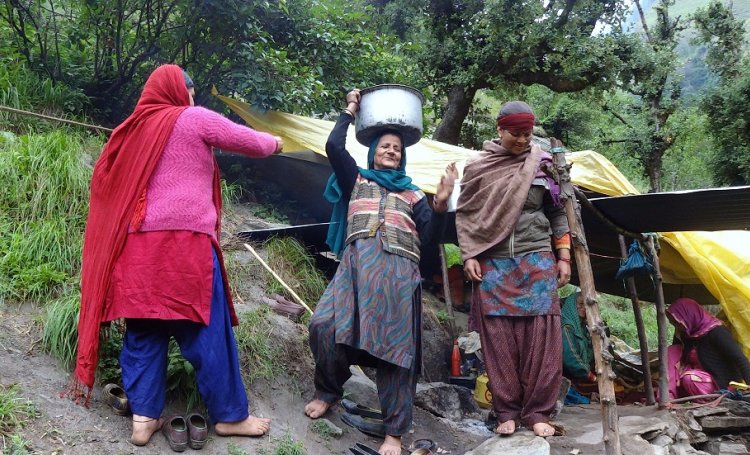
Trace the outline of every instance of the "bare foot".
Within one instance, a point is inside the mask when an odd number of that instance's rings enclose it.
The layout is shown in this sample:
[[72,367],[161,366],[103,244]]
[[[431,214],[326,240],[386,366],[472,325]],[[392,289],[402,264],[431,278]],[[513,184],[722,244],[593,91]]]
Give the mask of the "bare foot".
[[215,424],[214,431],[220,436],[253,436],[251,437],[261,436],[269,432],[271,419],[265,418],[260,418],[252,416],[248,416],[245,420],[236,422],[219,422]]
[[132,418],[133,424],[133,429],[130,441],[133,445],[140,446],[146,445],[150,440],[153,434],[161,428],[164,420],[163,418],[156,419],[133,414]]
[[384,442],[380,447],[378,451],[379,455],[401,455],[401,438],[396,436],[386,435]]
[[319,399],[314,399],[306,405],[304,410],[306,415],[312,419],[316,419],[324,415],[331,406],[332,404]]
[[540,422],[533,425],[533,432],[538,436],[542,437],[546,437],[553,436],[555,432],[554,427],[544,422]]
[[516,429],[516,422],[513,420],[509,420],[499,424],[495,431],[498,435],[510,435],[514,433]]

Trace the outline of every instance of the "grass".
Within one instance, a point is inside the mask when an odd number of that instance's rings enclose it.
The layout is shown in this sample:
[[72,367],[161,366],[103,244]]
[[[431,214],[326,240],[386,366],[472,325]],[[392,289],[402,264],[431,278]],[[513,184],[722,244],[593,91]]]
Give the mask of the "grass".
[[[313,309],[325,290],[328,283],[322,272],[316,267],[314,259],[302,244],[292,237],[275,237],[266,242],[265,247],[268,257],[268,264],[301,299]],[[276,293],[284,296],[290,300],[294,300],[291,295],[277,280],[267,273],[266,278],[267,289],[269,293]]]
[[[28,69],[19,61],[7,58],[0,58],[0,104],[10,107],[60,117],[66,117],[66,112],[81,114],[89,104],[87,97],[81,92],[70,88],[62,84],[55,84],[50,79],[42,78]],[[34,117],[0,113],[0,130],[8,130],[17,133],[26,133],[34,131],[48,131],[59,128],[59,124],[45,121]]]
[[[611,334],[616,336],[625,342],[632,348],[639,349],[639,344],[631,300],[625,298],[604,294],[599,294],[599,306],[602,319],[606,322],[610,329]],[[655,305],[641,302],[641,312],[643,317],[649,350],[655,350],[658,344],[658,336]],[[671,342],[673,334],[673,327],[668,323],[668,341]]]
[[294,440],[291,435],[288,433],[282,437],[274,440],[275,444],[274,449],[270,452],[264,449],[260,449],[259,453],[263,455],[304,455],[307,453],[302,442]]
[[313,420],[309,425],[309,430],[318,435],[325,441],[329,441],[336,436],[331,427],[324,422],[320,420]]
[[265,305],[258,308],[244,312],[240,316],[240,324],[235,329],[235,336],[240,356],[241,369],[244,377],[250,383],[257,379],[270,379],[282,372],[281,349],[278,343],[274,342],[273,325],[269,319],[269,309]]
[[83,234],[88,208],[89,181],[92,169],[85,163],[86,150],[101,144],[96,140],[61,130],[56,132],[19,137],[12,141],[0,143],[0,180],[5,191],[0,192],[0,227],[4,232],[0,245],[0,299],[19,301],[29,300],[40,302],[52,300],[69,284],[77,282],[76,276],[80,267]]
[[20,429],[24,427],[30,420],[38,417],[39,413],[32,402],[20,396],[19,385],[0,385],[0,437],[4,438],[10,437]]
[[74,364],[77,346],[77,335],[78,313],[80,302],[80,292],[75,288],[61,296],[48,305],[42,340],[42,344],[47,351],[60,361],[64,368],[70,370]]

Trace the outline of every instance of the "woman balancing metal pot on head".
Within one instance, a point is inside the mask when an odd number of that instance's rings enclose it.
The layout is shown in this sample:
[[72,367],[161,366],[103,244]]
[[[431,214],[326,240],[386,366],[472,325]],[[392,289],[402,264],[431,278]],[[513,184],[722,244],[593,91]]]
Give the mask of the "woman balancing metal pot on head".
[[466,164],[456,213],[456,226],[466,277],[473,281],[472,316],[480,334],[494,410],[499,422],[496,432],[503,435],[513,434],[520,423],[532,429],[536,435],[544,437],[554,435],[554,429],[548,422],[558,395],[562,372],[560,305],[557,288],[568,283],[571,274],[569,229],[563,208],[559,201],[559,187],[539,167],[552,158],[531,141],[535,117],[530,107],[525,102],[513,101],[503,105],[497,119],[498,138],[485,142],[481,153]]
[[359,109],[361,93],[355,89],[346,95],[347,107],[340,116],[327,141],[326,151],[334,171],[324,194],[334,205],[328,244],[339,255],[341,262],[336,273],[317,306],[309,327],[311,348],[315,359],[315,398],[305,406],[305,413],[313,419],[321,417],[343,394],[343,385],[350,376],[349,366],[353,364],[377,368],[377,385],[385,430],[385,439],[378,452],[384,455],[401,455],[401,437],[411,426],[413,401],[421,359],[421,297],[419,263],[421,251],[433,241],[433,233],[441,221],[457,175],[456,165],[450,164],[441,180],[431,209],[425,196],[404,172],[407,153],[401,133],[395,130],[382,131],[370,143],[367,169],[359,168],[345,148],[347,129]]
[[219,243],[221,198],[218,170],[211,147],[237,152],[259,159],[281,151],[282,139],[238,125],[208,109],[193,106],[194,83],[177,65],[163,65],[152,71],[133,113],[114,130],[95,166],[91,184],[90,208],[84,240],[77,358],[72,393],[77,399],[85,389],[91,390],[98,361],[100,327],[110,321],[124,319],[126,328],[120,360],[123,383],[133,415],[132,444],[144,446],[163,423],[160,417],[165,404],[168,342],[174,336],[185,358],[195,366],[198,386],[218,435],[260,436],[269,430],[269,420],[250,416],[245,387],[242,381],[232,326],[238,323],[232,304]]

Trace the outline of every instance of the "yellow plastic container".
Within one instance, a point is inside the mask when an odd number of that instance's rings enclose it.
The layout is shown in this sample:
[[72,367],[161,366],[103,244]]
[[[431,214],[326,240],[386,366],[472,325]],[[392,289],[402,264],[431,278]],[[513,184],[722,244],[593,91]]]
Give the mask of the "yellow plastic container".
[[476,383],[474,391],[474,398],[480,407],[485,408],[491,408],[492,395],[488,388],[488,377],[486,373],[484,373],[477,377]]

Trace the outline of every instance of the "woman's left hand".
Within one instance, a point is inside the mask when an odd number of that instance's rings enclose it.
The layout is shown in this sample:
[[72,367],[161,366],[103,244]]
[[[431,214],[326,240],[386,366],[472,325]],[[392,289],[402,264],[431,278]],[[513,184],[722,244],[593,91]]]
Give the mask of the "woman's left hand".
[[458,178],[458,171],[455,162],[451,162],[446,168],[445,173],[441,178],[438,184],[434,202],[434,209],[439,212],[443,212],[447,210],[447,202],[454,190],[455,182]]
[[569,283],[571,276],[571,265],[569,261],[557,260],[558,276],[558,288],[562,287]]

